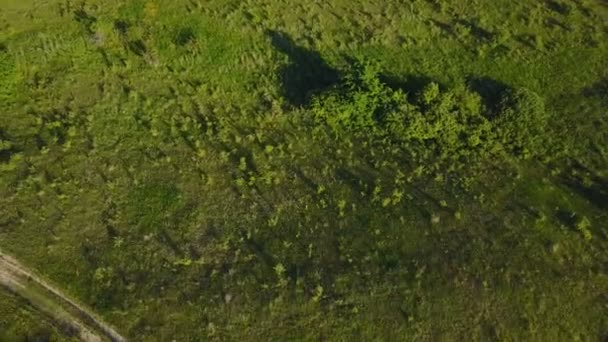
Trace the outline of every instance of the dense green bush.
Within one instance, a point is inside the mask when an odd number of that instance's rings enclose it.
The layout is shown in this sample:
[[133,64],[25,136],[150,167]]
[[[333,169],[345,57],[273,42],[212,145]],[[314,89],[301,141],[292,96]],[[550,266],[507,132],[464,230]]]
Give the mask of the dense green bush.
[[548,128],[549,116],[541,96],[527,89],[506,90],[502,97],[498,115],[494,118],[483,105],[479,94],[465,86],[460,86],[444,89],[434,82],[428,83],[419,93],[409,94],[401,89],[393,89],[381,81],[378,65],[368,61],[357,61],[347,71],[342,83],[330,91],[315,98],[312,103],[312,111],[317,122],[328,126],[336,137],[352,134],[370,136],[399,144],[414,155],[430,155],[441,160],[461,160],[495,152],[502,146],[508,152],[520,158],[544,154],[543,132]]
[[542,139],[548,135],[545,134],[548,127],[548,123],[549,115],[545,108],[543,99],[537,94],[527,89],[518,89],[508,92],[504,97],[501,105],[502,109],[495,123],[499,138],[505,148],[516,155],[526,157],[532,154],[538,154],[542,153],[544,144]]
[[[584,1],[563,12],[550,1],[410,1],[406,7],[396,1],[170,1],[90,1],[79,3],[28,0],[8,2],[0,11],[0,208],[0,245],[111,322],[120,332],[137,341],[238,340],[378,340],[602,340],[606,332],[605,264],[606,175],[606,74],[606,32],[602,28],[608,9]],[[563,159],[546,166],[555,151],[581,165],[571,171]]]
[[404,103],[405,98],[403,92],[391,90],[379,80],[379,67],[371,62],[357,61],[347,72],[343,82],[329,91],[314,98],[312,104],[312,109],[316,121],[326,123],[336,135],[348,134],[358,132],[363,132],[376,134],[380,133],[381,125],[384,120],[395,108]]
[[370,135],[377,139],[400,145],[414,155],[428,155],[429,150],[432,156],[452,160],[459,159],[492,149],[493,142],[492,124],[484,117],[480,96],[465,87],[442,90],[437,83],[431,83],[418,93],[409,95],[403,89],[393,89],[381,81],[378,65],[370,62],[357,62],[348,71],[343,83],[336,87],[331,91],[315,98],[312,107],[313,114],[318,123],[327,125],[337,137],[348,134]]

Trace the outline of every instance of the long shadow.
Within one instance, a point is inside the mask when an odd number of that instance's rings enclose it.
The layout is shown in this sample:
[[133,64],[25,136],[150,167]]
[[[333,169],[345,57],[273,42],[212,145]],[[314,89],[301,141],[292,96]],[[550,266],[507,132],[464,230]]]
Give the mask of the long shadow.
[[429,77],[421,75],[408,75],[403,78],[396,77],[391,75],[382,74],[379,79],[389,87],[393,89],[399,89],[409,95],[413,95],[414,96],[418,94],[428,85],[434,81],[434,80]]
[[598,97],[604,102],[608,103],[608,76],[599,80],[587,88],[583,89],[582,94],[587,97]]
[[462,25],[470,29],[471,34],[478,40],[481,41],[491,41],[494,36],[495,35],[491,32],[481,27],[472,21],[469,20],[459,19],[455,21],[455,23]]
[[576,215],[573,213],[569,211],[562,209],[558,209],[555,214],[556,218],[564,225],[569,228],[574,229],[576,225],[577,219]]
[[568,4],[555,1],[551,0],[545,0],[545,5],[551,10],[561,15],[569,15],[572,9]]
[[277,31],[267,31],[266,34],[270,37],[272,45],[281,52],[287,55],[291,63],[281,70],[281,78],[284,96],[291,105],[299,106],[304,105],[308,102],[313,94],[319,92],[336,84],[340,80],[340,75],[338,71],[327,64],[323,59],[318,52],[309,50],[299,46],[285,33]]
[[498,116],[501,109],[501,102],[505,95],[509,93],[512,89],[511,87],[500,81],[495,80],[488,77],[470,77],[467,82],[470,89],[478,93],[481,97],[487,112],[488,119],[492,119]]
[[97,21],[97,18],[89,14],[85,11],[83,7],[81,7],[81,8],[74,11],[74,20],[81,24],[82,27],[90,34],[94,33],[92,27]]
[[554,18],[550,17],[546,19],[546,26],[550,27],[551,28],[559,27],[561,29],[570,32],[572,31],[567,25]]
[[[11,147],[5,148],[0,148],[0,163],[8,163],[14,153],[21,152],[14,146],[12,146],[8,145]],[[0,128],[0,142],[5,141],[10,142],[10,140],[7,134]]]
[[592,204],[601,209],[608,209],[608,180],[596,174],[585,167],[585,166],[579,164],[572,167],[575,169],[582,170],[589,174],[591,181],[591,185],[587,185],[579,177],[570,175],[563,177],[562,182],[568,187],[588,200]]
[[520,34],[515,36],[515,40],[517,41],[521,44],[531,49],[535,49],[537,48],[535,35],[531,34]]

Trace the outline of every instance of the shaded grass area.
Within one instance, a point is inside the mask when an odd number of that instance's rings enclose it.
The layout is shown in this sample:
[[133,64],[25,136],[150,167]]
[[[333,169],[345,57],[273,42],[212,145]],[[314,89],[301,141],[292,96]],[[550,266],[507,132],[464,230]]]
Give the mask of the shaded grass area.
[[5,341],[77,341],[78,339],[74,337],[70,337],[70,332],[68,328],[63,329],[57,325],[54,321],[44,314],[37,312],[35,308],[29,305],[28,301],[22,298],[5,291],[0,294],[0,340]]
[[[150,341],[208,339],[226,340],[378,338],[428,340],[601,340],[608,333],[606,261],[607,130],[605,91],[607,12],[600,1],[497,2],[413,1],[405,5],[390,1],[331,1],[323,4],[291,1],[94,1],[73,4],[68,2],[7,2],[0,12],[0,114],[0,244],[97,310],[130,337]],[[374,60],[376,73],[352,72],[354,61]],[[523,93],[537,103],[531,110],[508,101]],[[510,109],[512,115],[528,111],[530,121],[505,120]],[[389,115],[422,128],[414,132],[408,124],[391,126]],[[544,138],[543,143],[530,144],[529,136]],[[513,147],[512,135],[525,138]]]

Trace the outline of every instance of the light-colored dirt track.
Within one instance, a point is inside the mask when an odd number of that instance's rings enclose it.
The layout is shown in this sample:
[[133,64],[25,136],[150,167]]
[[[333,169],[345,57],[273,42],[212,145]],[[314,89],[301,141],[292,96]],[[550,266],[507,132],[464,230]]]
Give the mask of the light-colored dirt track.
[[99,342],[109,340],[115,342],[125,342],[126,340],[111,327],[102,321],[85,308],[39,277],[34,274],[16,260],[0,251],[0,287],[12,292],[27,299],[33,307],[40,311],[73,330],[82,341],[89,342]]

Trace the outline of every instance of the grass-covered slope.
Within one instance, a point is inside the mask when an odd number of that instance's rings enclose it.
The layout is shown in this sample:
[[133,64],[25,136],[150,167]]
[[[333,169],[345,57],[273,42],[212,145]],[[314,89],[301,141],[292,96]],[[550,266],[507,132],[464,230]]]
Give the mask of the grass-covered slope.
[[509,1],[295,1],[289,0],[223,1],[30,1],[0,0],[0,245],[96,310],[132,340],[156,341],[328,339],[433,340],[602,340],[608,333],[608,7],[601,0]]
[[55,342],[66,341],[77,341],[69,326],[61,326],[61,322],[56,321],[47,314],[37,311],[35,307],[30,305],[28,301],[14,295],[3,290],[0,294],[0,341],[5,341],[9,342],[18,341],[50,341]]

